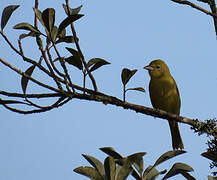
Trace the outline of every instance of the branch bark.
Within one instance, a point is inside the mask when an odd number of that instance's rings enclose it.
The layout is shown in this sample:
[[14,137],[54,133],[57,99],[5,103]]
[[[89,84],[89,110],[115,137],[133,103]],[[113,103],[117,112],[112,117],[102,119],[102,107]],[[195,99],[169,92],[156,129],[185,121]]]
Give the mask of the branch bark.
[[[17,93],[9,93],[4,91],[0,91],[0,94],[3,95],[11,97],[17,97],[22,98],[26,97],[31,98],[41,98],[58,97],[65,96],[69,98],[70,99],[76,99],[100,102],[106,105],[111,104],[109,105],[113,105],[134,111],[138,113],[160,118],[160,119],[167,120],[176,121],[182,123],[187,124],[193,127],[201,126],[202,122],[197,119],[193,119],[181,116],[178,116],[159,109],[155,109],[147,107],[140,105],[125,102],[113,96],[107,95],[102,93],[94,94],[87,94],[64,92],[64,94],[60,93],[60,92],[48,94],[27,94],[25,95]],[[211,134],[208,130],[206,131],[204,132],[215,137],[217,137],[217,126],[213,131]],[[17,113],[26,114],[37,113],[40,111],[31,111],[27,112],[19,112]],[[48,108],[44,109],[44,111],[50,110],[54,108],[56,107],[53,107],[49,106]],[[89,91],[88,88],[86,92]]]
[[189,1],[183,0],[170,0],[172,1],[179,4],[182,4],[190,6],[193,8],[198,10],[204,13],[213,17],[217,17],[217,14],[215,14],[197,5]]
[[197,0],[205,3],[206,3],[210,6],[211,12],[191,2],[186,0],[170,0],[172,1],[179,4],[182,4],[190,6],[193,8],[198,10],[204,13],[213,17],[214,24],[216,36],[217,36],[217,15],[215,0]]

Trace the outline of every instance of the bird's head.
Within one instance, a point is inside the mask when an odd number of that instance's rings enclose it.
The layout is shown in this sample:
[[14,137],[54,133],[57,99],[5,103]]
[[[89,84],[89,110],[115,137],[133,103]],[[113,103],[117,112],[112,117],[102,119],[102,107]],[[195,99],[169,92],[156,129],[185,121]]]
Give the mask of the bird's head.
[[153,60],[149,65],[144,67],[144,69],[148,70],[149,74],[151,77],[152,78],[161,78],[159,77],[170,75],[170,73],[169,69],[167,65],[163,60],[157,59],[158,60]]

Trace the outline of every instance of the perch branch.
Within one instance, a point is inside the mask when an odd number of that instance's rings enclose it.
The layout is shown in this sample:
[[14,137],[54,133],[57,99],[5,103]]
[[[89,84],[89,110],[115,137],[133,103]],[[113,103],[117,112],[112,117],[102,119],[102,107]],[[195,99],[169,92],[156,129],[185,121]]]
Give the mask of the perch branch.
[[[124,108],[125,109],[129,109],[134,111],[138,113],[145,114],[151,116],[160,118],[166,120],[176,121],[182,123],[190,125],[192,127],[196,127],[198,123],[202,123],[202,122],[196,119],[191,119],[186,117],[180,116],[175,115],[159,109],[155,109],[139,105],[126,102],[123,101],[115,97],[107,95],[102,93],[98,93],[98,95],[91,94],[71,93],[67,92],[63,94],[63,93],[60,92],[48,94],[26,94],[26,95],[15,93],[10,93],[2,91],[0,91],[0,94],[5,95],[11,97],[21,97],[36,98],[57,97],[66,97],[70,98],[66,101],[68,101],[74,98],[76,99],[100,102],[106,105],[108,104],[113,105]],[[42,111],[36,110],[38,111],[18,112],[24,114],[28,114],[47,111],[52,109],[54,109],[49,107],[49,108]],[[205,130],[206,133],[215,136],[213,137],[217,137],[217,126],[213,131],[211,134],[208,130]]]

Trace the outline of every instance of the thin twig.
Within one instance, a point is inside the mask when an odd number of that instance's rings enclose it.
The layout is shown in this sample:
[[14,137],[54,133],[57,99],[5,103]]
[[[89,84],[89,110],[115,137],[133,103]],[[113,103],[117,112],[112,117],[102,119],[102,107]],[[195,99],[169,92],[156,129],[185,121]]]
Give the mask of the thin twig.
[[67,99],[66,98],[65,96],[61,96],[57,101],[50,106],[41,106],[35,103],[33,103],[33,102],[26,98],[25,97],[25,101],[29,103],[29,105],[40,109],[45,109],[49,107],[55,107],[59,105],[59,104],[65,100],[63,99]]
[[[58,79],[57,78],[57,77],[54,72],[51,66],[50,65],[45,52],[42,48],[43,47],[39,47],[40,50],[44,59],[47,66],[52,76],[51,76],[54,80],[56,82],[57,86],[60,90],[64,90],[63,89]],[[60,73],[60,75],[64,77],[64,74]]]
[[181,4],[183,4],[191,6],[191,7],[196,9],[204,13],[213,17],[217,17],[217,15],[212,13],[201,7],[191,2],[184,0],[171,0],[171,1]]
[[[95,91],[98,91],[97,87],[96,82],[91,72],[90,73],[88,66],[87,68],[87,64],[83,54],[81,50],[80,45],[79,45],[77,36],[73,23],[71,24],[71,28],[73,35],[76,47],[81,57],[81,59],[84,65],[85,69],[87,72],[91,80]],[[69,2],[70,1],[66,0],[66,4],[68,13],[68,17],[70,15],[69,6]]]
[[43,98],[47,98],[60,97],[64,95],[61,93],[52,93],[36,94],[29,94],[13,93],[4,91],[0,91],[0,94],[6,96],[11,97],[22,98],[26,98],[24,97],[29,98],[35,98],[39,99]]
[[13,50],[20,56],[24,59],[23,60],[29,63],[31,63],[31,64],[36,66],[45,73],[51,77],[53,77],[53,75],[46,69],[40,64],[39,64],[35,61],[31,59],[24,56],[24,54],[23,54],[15,48],[9,40],[5,35],[4,33],[0,31],[0,33],[7,43],[11,48]]
[[56,103],[51,106],[48,106],[42,109],[38,109],[27,111],[21,110],[14,108],[11,107],[5,104],[3,104],[4,107],[9,110],[13,112],[15,112],[21,114],[28,114],[39,113],[49,111],[52,109],[57,108],[64,105],[65,104],[70,100],[72,99],[70,98],[67,99],[61,103],[57,104]]
[[44,87],[45,88],[49,89],[56,92],[61,92],[61,91],[57,89],[43,83],[39,81],[38,81],[35,79],[25,74],[25,73],[18,69],[13,66],[5,61],[1,58],[0,57],[0,62],[6,66],[8,67],[15,72],[16,72],[22,76],[26,77],[27,78],[40,86]]
[[22,46],[21,39],[18,39],[18,43],[20,52],[24,57],[24,54]]
[[[61,77],[63,74],[63,78],[64,76],[65,75],[60,72],[59,71],[54,64],[50,53],[49,48],[45,48],[47,49],[48,58],[51,65],[55,72],[57,72],[57,75],[58,73]],[[57,84],[59,89],[63,89],[57,77],[54,73],[53,71],[53,77]],[[67,81],[66,82],[67,84]]]
[[[35,13],[34,22],[34,26],[37,30],[38,28],[37,17]],[[35,0],[35,9],[39,9],[38,8],[39,5],[38,0]]]
[[[46,47],[46,53],[47,51],[49,61],[52,66],[52,67],[56,73],[63,77],[66,76],[58,70],[54,64],[52,60],[52,55],[51,57],[50,51],[48,47]],[[44,51],[44,53],[45,53],[45,52]]]
[[30,105],[28,103],[20,101],[14,100],[4,100],[0,98],[0,102],[1,106],[3,104],[21,104]]
[[[19,52],[12,44],[4,34],[1,30],[0,33],[7,43],[11,48],[13,50],[19,55],[23,58],[23,60],[36,66],[45,73],[49,76],[53,78],[53,75],[45,68],[40,64],[33,60],[27,57],[26,57]],[[97,94],[97,92],[95,91],[90,90],[92,89],[85,89],[81,87],[74,84],[69,84],[71,87],[81,91],[83,91],[87,90],[87,92],[93,94]],[[66,84],[65,80],[60,78],[57,76],[55,77],[62,83]]]
[[[63,69],[67,79],[68,79],[69,83],[69,84],[72,88],[73,92],[75,92],[74,88],[71,86],[73,86],[70,76],[69,76],[67,68],[64,61],[62,60],[59,52],[57,49],[55,42],[52,40],[52,43],[54,48],[57,55],[60,60],[60,63]],[[66,86],[68,90],[69,91],[71,90],[68,88],[68,84],[66,82]]]
[[[209,0],[208,3],[213,14],[217,15],[216,10],[216,5],[215,0]],[[217,16],[213,16],[214,25],[215,29],[216,37],[217,35]]]

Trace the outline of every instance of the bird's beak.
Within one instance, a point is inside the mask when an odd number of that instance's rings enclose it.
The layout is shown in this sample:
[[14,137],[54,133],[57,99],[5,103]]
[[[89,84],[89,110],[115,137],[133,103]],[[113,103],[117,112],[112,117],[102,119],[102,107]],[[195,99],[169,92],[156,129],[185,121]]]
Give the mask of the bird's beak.
[[151,71],[155,69],[153,67],[148,65],[149,66],[142,67],[145,69],[149,71]]

